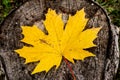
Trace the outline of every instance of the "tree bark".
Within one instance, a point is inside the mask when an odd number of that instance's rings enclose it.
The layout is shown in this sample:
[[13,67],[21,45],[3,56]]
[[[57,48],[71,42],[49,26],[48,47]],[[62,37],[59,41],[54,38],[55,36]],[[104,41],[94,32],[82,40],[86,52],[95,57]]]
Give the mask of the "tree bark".
[[32,75],[31,74],[32,71],[37,64],[37,61],[36,63],[24,64],[25,60],[25,59],[21,57],[13,51],[16,49],[22,48],[26,44],[19,41],[23,38],[21,27],[21,26],[28,25],[26,26],[31,26],[34,24],[38,25],[39,27],[43,26],[42,24],[42,20],[45,20],[45,14],[47,13],[47,9],[50,8],[54,9],[58,13],[62,13],[63,15],[63,20],[66,22],[69,14],[73,15],[77,12],[76,11],[81,9],[84,8],[86,13],[86,18],[90,18],[86,26],[86,28],[98,27],[102,27],[101,31],[99,32],[98,37],[94,42],[97,46],[98,47],[87,49],[92,52],[97,56],[95,57],[91,57],[87,58],[86,57],[84,61],[76,61],[75,64],[70,63],[73,69],[73,71],[77,80],[113,80],[116,74],[118,68],[119,60],[118,38],[118,33],[119,31],[117,27],[111,24],[110,20],[107,15],[103,8],[102,8],[97,4],[94,2],[90,0],[28,0],[22,5],[10,13],[2,23],[0,26],[0,80],[73,80],[73,78],[65,62],[63,60],[60,66],[56,71],[54,66],[48,73],[43,72]]

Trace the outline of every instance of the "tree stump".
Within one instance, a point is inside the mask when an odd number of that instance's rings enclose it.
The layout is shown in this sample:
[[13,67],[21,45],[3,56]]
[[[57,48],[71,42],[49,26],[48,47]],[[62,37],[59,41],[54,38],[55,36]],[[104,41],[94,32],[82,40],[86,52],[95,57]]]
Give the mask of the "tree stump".
[[1,24],[0,27],[0,80],[73,80],[73,76],[72,78],[70,71],[63,60],[60,66],[56,71],[54,66],[48,73],[43,72],[32,75],[31,74],[32,71],[37,64],[37,61],[36,63],[24,64],[25,60],[25,59],[21,57],[13,51],[16,49],[22,48],[26,44],[19,41],[23,38],[21,27],[21,26],[28,25],[26,26],[31,26],[36,23],[39,27],[42,26],[42,20],[45,20],[45,15],[47,12],[47,8],[51,8],[57,11],[55,12],[62,13],[63,15],[63,20],[66,22],[69,14],[75,15],[76,11],[81,9],[84,8],[86,13],[86,17],[90,19],[89,20],[86,26],[86,28],[97,27],[102,27],[101,31],[99,32],[98,37],[94,42],[97,46],[98,47],[87,49],[92,52],[97,56],[95,57],[91,57],[87,58],[86,57],[84,61],[76,61],[75,64],[70,63],[73,69],[75,76],[77,80],[113,80],[116,74],[118,68],[119,60],[118,38],[118,29],[116,26],[112,25],[106,13],[99,5],[94,2],[90,0],[28,0],[23,4],[19,7],[10,13]]

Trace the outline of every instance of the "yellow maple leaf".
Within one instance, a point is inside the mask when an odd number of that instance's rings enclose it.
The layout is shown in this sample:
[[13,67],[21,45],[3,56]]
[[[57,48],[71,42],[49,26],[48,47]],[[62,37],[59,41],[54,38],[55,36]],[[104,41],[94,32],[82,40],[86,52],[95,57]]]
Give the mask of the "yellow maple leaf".
[[25,46],[21,49],[15,50],[20,56],[25,58],[26,60],[25,64],[26,63],[34,62],[36,61],[40,61],[32,73],[33,74],[44,71],[48,72],[53,66],[56,66],[56,70],[59,67],[62,59],[62,57],[64,57],[71,62],[74,63],[74,59],[77,60],[82,60],[86,57],[92,56],[96,56],[93,54],[85,50],[84,49],[96,46],[97,45],[93,44],[94,39],[97,37],[97,34],[100,29],[101,28],[94,28],[88,29],[83,31],[88,20],[89,19],[85,19],[85,13],[83,8],[82,10],[75,12],[77,13],[73,16],[69,16],[68,22],[67,23],[64,30],[64,24],[61,18],[61,14],[58,15],[54,10],[49,9],[47,14],[46,15],[46,20],[43,22],[48,32],[48,35],[47,35],[35,25],[31,27],[32,26],[22,26],[23,34],[24,34],[24,38],[22,41],[27,43],[33,45],[33,47],[29,47]]

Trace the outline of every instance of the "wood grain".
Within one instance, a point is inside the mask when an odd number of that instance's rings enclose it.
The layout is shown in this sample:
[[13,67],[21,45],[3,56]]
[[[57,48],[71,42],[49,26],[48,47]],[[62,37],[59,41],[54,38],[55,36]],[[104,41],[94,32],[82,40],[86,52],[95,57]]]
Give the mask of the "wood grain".
[[86,26],[86,30],[87,28],[98,27],[102,27],[101,31],[99,32],[98,37],[94,42],[98,46],[95,48],[91,48],[87,50],[90,51],[97,55],[95,56],[97,57],[91,57],[87,58],[83,61],[78,61],[74,64],[69,63],[72,67],[77,80],[113,80],[116,74],[118,68],[119,60],[118,38],[118,29],[116,26],[112,25],[105,11],[99,5],[94,2],[90,0],[28,0],[18,8],[11,12],[2,23],[0,26],[0,80],[73,80],[69,70],[64,61],[62,61],[61,65],[57,71],[54,66],[48,73],[43,72],[33,75],[31,75],[31,73],[34,68],[37,64],[37,62],[35,63],[31,63],[26,65],[24,64],[25,60],[26,59],[22,58],[17,54],[13,51],[16,49],[22,48],[26,44],[19,41],[24,37],[21,33],[22,31],[20,26],[28,25],[33,26],[31,25],[36,24],[40,27],[44,25],[41,24],[43,19],[44,21],[45,19],[45,14],[47,13],[47,9],[50,8],[55,9],[57,13],[62,13],[63,15],[63,20],[66,22],[69,14],[73,15],[77,12],[76,11],[81,9],[84,8],[86,13],[86,18],[90,18]]

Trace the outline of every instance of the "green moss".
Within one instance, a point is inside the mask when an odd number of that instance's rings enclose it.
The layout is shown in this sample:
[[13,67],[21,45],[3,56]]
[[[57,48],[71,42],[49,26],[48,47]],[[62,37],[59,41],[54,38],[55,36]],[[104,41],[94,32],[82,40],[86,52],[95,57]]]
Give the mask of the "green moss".
[[27,0],[0,0],[0,24],[2,20],[8,15],[10,11],[16,7],[17,7],[23,3],[23,2]]
[[120,7],[119,9],[120,4],[120,0],[96,0],[103,8],[107,10],[108,14],[110,17],[112,21],[112,23],[118,26],[120,26],[120,13],[119,15],[120,11]]
[[0,6],[0,23],[1,21],[2,20],[7,16],[9,12],[12,8],[11,3],[10,5],[10,0],[2,0]]
[[[120,9],[119,8],[120,4],[120,0],[94,0],[96,1],[103,7],[107,10],[108,14],[111,18],[112,19],[112,23],[116,24],[114,25],[120,26]],[[20,5],[22,2],[27,1],[25,0],[0,0],[0,22],[8,15],[9,11],[15,7]],[[116,80],[120,80],[120,67],[117,74]],[[12,1],[14,2],[11,2]]]

